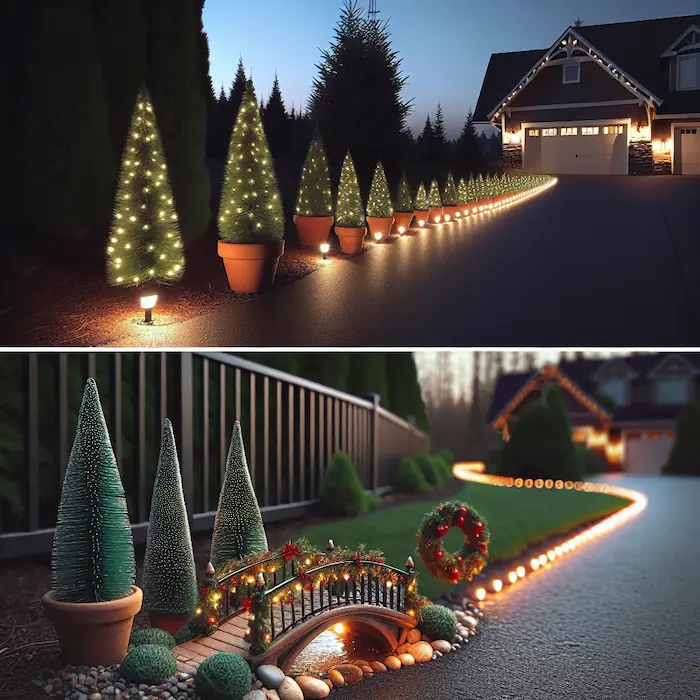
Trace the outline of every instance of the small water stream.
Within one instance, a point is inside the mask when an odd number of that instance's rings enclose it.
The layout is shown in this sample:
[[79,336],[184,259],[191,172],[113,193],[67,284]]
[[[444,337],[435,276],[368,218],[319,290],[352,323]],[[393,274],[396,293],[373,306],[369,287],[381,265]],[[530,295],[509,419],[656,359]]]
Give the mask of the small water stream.
[[350,633],[342,623],[322,633],[303,649],[290,669],[290,673],[300,674],[304,673],[323,674],[347,660],[362,659],[369,661],[382,659],[385,655],[373,643],[371,638]]

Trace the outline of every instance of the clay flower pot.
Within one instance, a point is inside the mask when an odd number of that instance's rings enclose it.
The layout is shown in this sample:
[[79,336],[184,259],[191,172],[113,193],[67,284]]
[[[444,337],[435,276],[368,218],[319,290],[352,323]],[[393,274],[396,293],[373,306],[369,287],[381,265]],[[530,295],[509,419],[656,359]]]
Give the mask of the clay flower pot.
[[401,235],[406,232],[409,228],[414,216],[414,212],[395,212],[394,223],[392,234],[397,235]]
[[443,213],[442,214],[444,221],[448,221],[447,217],[449,216],[449,221],[453,221],[457,218],[456,215],[460,208],[456,205],[444,205],[442,209]]
[[42,599],[45,615],[53,624],[61,649],[65,664],[93,666],[107,666],[120,663],[126,654],[134,618],[141,608],[143,594],[140,588],[132,586],[132,593],[124,598],[111,601],[88,603],[68,603],[55,601],[52,590],[46,593]]
[[161,629],[173,634],[189,621],[189,614],[152,613],[149,613],[149,618],[151,627]]
[[297,229],[300,246],[317,248],[323,243],[327,242],[328,236],[334,220],[334,216],[322,216],[324,217],[310,216],[294,215],[293,219]]
[[416,209],[418,210],[414,210],[414,214],[415,220],[419,227],[424,227],[428,222],[429,210],[422,210]]
[[218,240],[217,253],[223,260],[229,284],[232,291],[243,293],[254,293],[267,290],[271,288],[275,278],[279,261],[284,251],[284,240],[278,240],[262,243],[234,243]]
[[369,231],[372,236],[377,232],[381,233],[383,238],[389,237],[391,232],[392,226],[394,221],[394,217],[375,217],[367,216],[366,219],[368,225]]
[[429,209],[429,215],[428,219],[429,223],[434,224],[438,224],[443,222],[443,206]]
[[345,255],[354,255],[360,253],[363,248],[364,241],[367,231],[367,227],[346,227],[335,225],[335,232],[339,239],[341,250]]

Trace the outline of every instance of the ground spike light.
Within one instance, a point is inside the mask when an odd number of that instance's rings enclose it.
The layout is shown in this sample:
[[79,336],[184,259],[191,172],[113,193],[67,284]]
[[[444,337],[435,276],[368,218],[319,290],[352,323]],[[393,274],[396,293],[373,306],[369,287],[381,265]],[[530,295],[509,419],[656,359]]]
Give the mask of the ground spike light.
[[140,297],[140,305],[144,312],[144,324],[152,324],[153,320],[152,313],[158,299],[158,295],[154,293],[152,294],[147,294]]
[[325,260],[327,259],[327,255],[330,249],[330,245],[327,243],[322,243],[320,246],[320,250],[322,254],[322,259]]

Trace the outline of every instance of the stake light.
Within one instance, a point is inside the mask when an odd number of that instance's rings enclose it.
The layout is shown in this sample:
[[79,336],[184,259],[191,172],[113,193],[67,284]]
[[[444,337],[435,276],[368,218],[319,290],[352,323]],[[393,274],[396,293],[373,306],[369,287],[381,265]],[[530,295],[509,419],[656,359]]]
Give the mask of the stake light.
[[145,295],[140,298],[140,305],[143,310],[144,308],[144,323],[151,324],[152,322],[152,311],[155,306],[157,302],[158,296],[157,294],[148,294],[150,295]]

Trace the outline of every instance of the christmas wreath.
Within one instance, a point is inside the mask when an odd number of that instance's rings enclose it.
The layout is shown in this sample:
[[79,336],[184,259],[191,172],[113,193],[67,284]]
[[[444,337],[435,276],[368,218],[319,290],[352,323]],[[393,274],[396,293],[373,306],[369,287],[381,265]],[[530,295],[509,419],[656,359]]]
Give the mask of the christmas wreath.
[[[452,583],[463,581],[470,581],[486,566],[488,554],[488,545],[490,534],[485,520],[469,505],[454,500],[442,504],[425,515],[419,531],[417,551],[428,571],[433,577]],[[460,528],[464,534],[464,544],[456,554],[450,554],[444,549],[442,539],[452,527]]]

